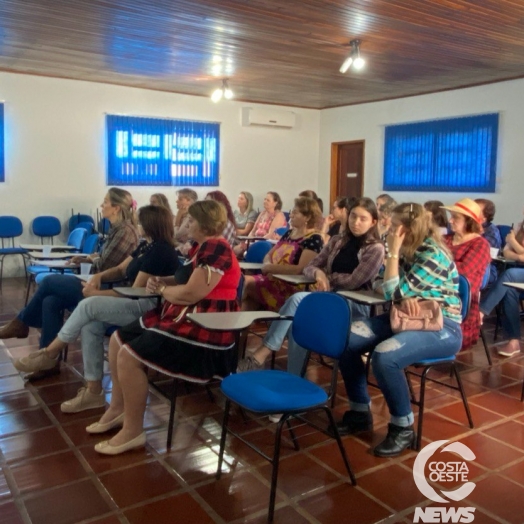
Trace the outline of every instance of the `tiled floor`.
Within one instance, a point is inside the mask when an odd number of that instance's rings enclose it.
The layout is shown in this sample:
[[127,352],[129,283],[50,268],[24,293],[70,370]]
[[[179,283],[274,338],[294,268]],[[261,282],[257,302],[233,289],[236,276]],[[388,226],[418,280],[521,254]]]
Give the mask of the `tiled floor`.
[[[115,457],[98,456],[92,446],[104,437],[88,436],[84,427],[101,416],[98,410],[72,415],[61,414],[59,403],[73,395],[81,384],[82,363],[78,346],[74,346],[60,376],[27,385],[9,362],[11,358],[25,355],[37,347],[38,333],[33,330],[29,339],[0,342],[0,523],[66,524],[71,523],[149,523],[266,522],[270,468],[264,460],[233,438],[228,441],[225,471],[220,481],[214,480],[223,401],[215,386],[216,401],[211,401],[203,388],[193,386],[180,397],[173,448],[166,452],[167,402],[152,392],[145,420],[149,439],[145,449]],[[489,369],[481,346],[460,355],[462,376],[468,392],[476,428],[468,429],[463,408],[455,393],[441,386],[429,388],[423,443],[444,439],[459,440],[471,448],[477,458],[469,464],[469,479],[477,484],[469,498],[453,505],[476,507],[474,524],[499,522],[524,523],[524,406],[519,400],[524,371],[524,357],[501,360],[493,352],[494,366]],[[379,392],[372,389],[376,433],[344,438],[344,444],[357,475],[358,487],[347,484],[336,444],[321,434],[300,427],[301,451],[295,452],[286,436],[282,455],[275,522],[304,523],[340,523],[412,522],[416,506],[436,505],[424,497],[415,486],[412,469],[416,455],[412,450],[395,459],[377,459],[369,453],[369,447],[384,435],[388,416]],[[265,419],[246,422],[236,415],[231,422],[263,448],[270,450],[275,425]],[[0,325],[11,318],[23,302],[23,280],[5,281],[0,301]],[[314,364],[309,377],[324,384],[330,374],[325,367]],[[339,417],[347,405],[340,383],[335,411]],[[285,351],[276,362],[285,366]]]

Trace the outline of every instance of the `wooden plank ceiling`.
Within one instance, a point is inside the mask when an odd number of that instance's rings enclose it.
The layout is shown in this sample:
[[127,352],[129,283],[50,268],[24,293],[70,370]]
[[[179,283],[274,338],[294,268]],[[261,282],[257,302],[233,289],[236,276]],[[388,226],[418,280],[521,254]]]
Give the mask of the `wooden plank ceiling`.
[[[117,84],[206,96],[219,85],[221,78],[228,77],[236,98],[245,101],[322,108],[388,99],[515,78],[524,77],[524,0],[358,0],[354,1],[292,0],[1,0],[0,5],[0,70]],[[338,69],[347,55],[349,41],[355,38],[362,40],[361,51],[367,62],[365,69],[341,74]]]

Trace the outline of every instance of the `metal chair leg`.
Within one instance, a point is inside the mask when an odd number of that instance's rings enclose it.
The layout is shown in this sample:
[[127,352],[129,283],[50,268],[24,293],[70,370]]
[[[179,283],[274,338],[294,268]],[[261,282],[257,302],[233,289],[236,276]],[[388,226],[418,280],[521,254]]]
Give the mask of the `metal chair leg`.
[[523,383],[521,395],[521,402],[524,402],[524,380]]
[[483,326],[481,326],[480,329],[480,334],[488,362],[491,367],[492,364],[492,358],[489,349],[485,333],[484,334]]
[[346,468],[351,481],[352,485],[357,485],[356,479],[351,467],[344,447],[341,440],[339,431],[336,425],[334,418],[330,409],[326,407],[323,408],[326,413],[329,420],[330,427],[334,428],[333,429],[334,436],[336,440],[341,454]]
[[294,447],[295,451],[299,451],[300,447],[294,431],[292,427],[290,421],[290,417],[284,413],[283,418],[285,417],[285,421],[292,440]]
[[418,403],[419,407],[419,411],[418,415],[419,417],[418,422],[418,426],[416,438],[416,449],[418,452],[421,448],[421,442],[423,422],[424,409],[425,395],[426,377],[432,366],[427,366],[424,370],[421,375],[421,386],[420,395]]
[[219,480],[221,476],[222,465],[226,439],[227,433],[227,426],[229,418],[231,402],[229,399],[226,399],[226,404],[225,404],[223,420],[222,427],[222,433],[221,435],[220,446],[218,464],[216,476],[216,479]]
[[271,483],[270,498],[268,512],[268,522],[272,522],[274,515],[274,508],[276,496],[276,490],[278,477],[279,461],[281,441],[282,429],[285,421],[285,417],[281,417],[283,418],[278,422],[275,437],[274,452],[272,462],[272,474]]
[[167,449],[171,449],[174,422],[176,405],[178,384],[178,380],[175,378],[173,381],[172,395],[170,401],[170,412],[168,426]]
[[455,364],[453,362],[452,367],[459,389],[465,409],[467,416],[470,428],[473,428],[474,426],[471,415],[468,402],[465,393],[461,379],[457,369],[456,368]]

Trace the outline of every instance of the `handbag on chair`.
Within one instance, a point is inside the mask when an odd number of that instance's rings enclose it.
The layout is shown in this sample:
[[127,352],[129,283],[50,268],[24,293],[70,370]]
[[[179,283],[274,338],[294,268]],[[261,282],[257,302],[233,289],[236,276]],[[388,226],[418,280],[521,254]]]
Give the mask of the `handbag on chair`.
[[390,313],[390,320],[391,328],[394,333],[399,333],[405,331],[440,331],[443,327],[443,315],[439,303],[434,300],[422,300],[418,302],[420,309],[420,313],[416,316],[410,315],[406,312],[397,304],[392,305]]

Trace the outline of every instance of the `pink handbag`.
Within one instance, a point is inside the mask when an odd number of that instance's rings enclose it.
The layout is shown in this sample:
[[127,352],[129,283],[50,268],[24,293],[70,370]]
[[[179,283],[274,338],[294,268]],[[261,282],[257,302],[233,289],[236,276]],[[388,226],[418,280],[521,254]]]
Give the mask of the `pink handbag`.
[[434,300],[419,300],[420,312],[419,316],[411,316],[401,309],[399,305],[393,304],[391,308],[390,317],[391,330],[395,333],[406,331],[440,331],[443,327],[443,315],[439,303]]

